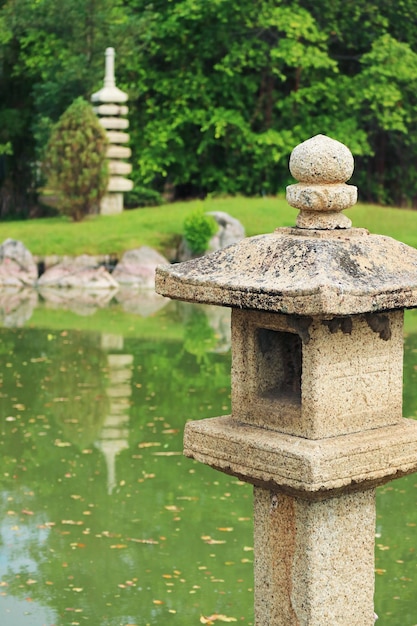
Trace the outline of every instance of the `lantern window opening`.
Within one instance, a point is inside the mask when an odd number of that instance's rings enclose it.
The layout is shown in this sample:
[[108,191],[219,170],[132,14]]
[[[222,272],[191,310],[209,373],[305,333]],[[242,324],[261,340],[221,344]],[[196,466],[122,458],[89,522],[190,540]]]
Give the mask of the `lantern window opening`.
[[257,328],[256,332],[257,354],[257,376],[258,394],[261,398],[273,400],[275,399],[297,405],[301,405],[302,354],[302,341],[299,335],[295,333],[277,331],[267,328]]

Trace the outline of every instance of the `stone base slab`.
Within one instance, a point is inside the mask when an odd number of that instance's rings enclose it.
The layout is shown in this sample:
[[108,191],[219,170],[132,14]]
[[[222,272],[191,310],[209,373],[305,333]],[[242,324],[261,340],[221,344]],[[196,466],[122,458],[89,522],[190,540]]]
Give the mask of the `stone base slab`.
[[265,489],[278,490],[304,498],[315,499],[332,497],[339,492],[344,493],[371,488],[407,474],[417,471],[417,421],[402,418],[398,424],[377,428],[357,433],[318,440],[310,440],[244,424],[229,416],[187,422],[184,435],[184,454],[214,468]]

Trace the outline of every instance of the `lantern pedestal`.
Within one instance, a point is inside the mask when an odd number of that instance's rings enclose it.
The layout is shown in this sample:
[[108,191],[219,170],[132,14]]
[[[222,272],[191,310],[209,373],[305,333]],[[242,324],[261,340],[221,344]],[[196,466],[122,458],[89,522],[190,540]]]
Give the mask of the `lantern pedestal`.
[[374,544],[375,522],[375,489],[344,495],[326,500],[310,501],[254,487],[254,521],[255,527],[254,544],[255,606],[256,626],[297,626],[301,624],[310,626],[339,625],[361,626],[374,623]]

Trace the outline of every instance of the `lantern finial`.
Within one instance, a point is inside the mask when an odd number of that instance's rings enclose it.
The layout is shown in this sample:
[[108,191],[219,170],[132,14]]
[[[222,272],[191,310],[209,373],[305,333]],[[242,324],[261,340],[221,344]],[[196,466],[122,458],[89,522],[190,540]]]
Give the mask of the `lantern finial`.
[[357,190],[355,186],[345,184],[352,175],[354,167],[353,157],[349,149],[342,143],[323,135],[318,135],[298,145],[291,154],[289,166],[291,173],[299,182],[287,187],[287,200],[290,205],[301,210],[297,219],[297,228],[325,230],[340,228],[345,229],[351,227],[351,221],[340,212],[354,205],[357,200]]

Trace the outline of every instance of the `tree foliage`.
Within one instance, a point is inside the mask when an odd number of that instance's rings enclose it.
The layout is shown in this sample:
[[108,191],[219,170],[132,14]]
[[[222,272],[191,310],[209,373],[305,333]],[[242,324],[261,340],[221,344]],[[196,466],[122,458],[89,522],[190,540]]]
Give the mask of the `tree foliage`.
[[36,160],[40,158],[51,126],[70,102],[79,95],[88,96],[102,84],[104,49],[110,44],[117,50],[116,69],[118,85],[130,94],[130,112],[133,176],[142,185],[160,191],[168,184],[178,195],[217,193],[265,194],[282,191],[288,181],[287,159],[294,145],[317,133],[325,133],[349,145],[356,159],[356,180],[363,199],[386,203],[417,206],[417,176],[413,167],[417,154],[414,138],[417,127],[417,30],[415,26],[416,0],[257,0],[118,0],[69,0],[64,4],[51,0],[0,0],[0,91],[6,95],[0,105],[0,152],[13,152],[3,158],[1,197],[7,187],[30,190],[36,185]]
[[51,136],[46,149],[44,166],[49,186],[58,193],[58,208],[63,214],[68,215],[75,221],[80,221],[89,213],[97,211],[98,205],[106,191],[109,177],[106,153],[108,142],[106,134],[89,104],[81,98],[77,98],[64,113],[52,130]]

